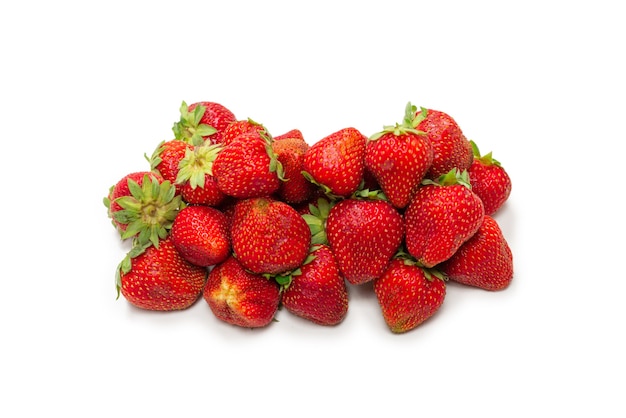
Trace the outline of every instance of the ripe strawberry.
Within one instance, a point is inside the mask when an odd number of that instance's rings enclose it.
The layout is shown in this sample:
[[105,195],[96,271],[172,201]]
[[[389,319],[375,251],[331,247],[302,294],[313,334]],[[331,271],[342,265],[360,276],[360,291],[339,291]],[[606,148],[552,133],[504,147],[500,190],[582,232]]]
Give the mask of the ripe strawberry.
[[196,265],[208,267],[221,263],[230,255],[229,223],[227,217],[217,209],[202,205],[186,206],[180,210],[171,228],[171,236],[173,244],[181,255],[188,261]]
[[213,143],[221,143],[223,132],[229,124],[236,121],[234,114],[224,106],[218,103],[205,101],[194,103],[188,106],[183,100],[180,110],[180,120],[174,124],[172,129],[176,139],[185,141],[196,146],[203,145],[208,138]]
[[306,258],[309,250],[311,235],[309,228],[303,217],[294,208],[283,202],[265,196],[265,198],[255,198],[239,201],[235,206],[231,227],[232,248],[239,262],[247,269],[255,273],[274,274],[280,274],[298,268]]
[[257,133],[260,137],[261,133],[267,137],[271,137],[271,136],[265,127],[260,123],[248,118],[249,119],[235,121],[229,124],[224,130],[221,141],[222,145],[227,145],[241,135],[250,134],[253,138]]
[[154,151],[152,155],[148,160],[152,171],[161,175],[164,179],[169,181],[173,184],[176,184],[176,180],[179,172],[180,163],[185,157],[187,150],[192,150],[193,146],[183,141],[177,140],[162,141]]
[[129,303],[140,308],[149,310],[166,311],[186,309],[194,303],[200,296],[204,287],[207,275],[206,268],[194,265],[185,260],[175,248],[170,238],[166,238],[160,242],[158,246],[143,247],[138,245],[134,246],[118,268],[116,279],[117,289]]
[[226,195],[220,190],[218,186],[212,170],[214,161],[222,147],[216,144],[197,146],[186,149],[185,156],[179,163],[179,170],[176,179],[177,186],[184,201],[190,204],[199,204],[211,206],[218,206],[224,199]]
[[451,280],[464,284],[488,290],[502,290],[509,285],[513,277],[513,259],[511,250],[497,222],[491,217],[486,215],[478,231],[465,243],[459,249],[451,258],[440,265],[441,271]]
[[416,130],[413,124],[418,120],[416,116],[416,107],[408,103],[403,124],[385,127],[383,131],[371,136],[366,146],[365,161],[367,169],[373,174],[385,195],[391,204],[397,208],[404,209],[432,164],[433,158],[433,148],[426,135]]
[[321,325],[335,325],[339,323],[345,318],[348,308],[348,290],[344,279],[340,274],[336,260],[329,247],[325,245],[318,245],[313,247],[309,257],[313,259],[300,267],[300,274],[293,274],[291,281],[282,292],[282,305],[291,313]]
[[432,267],[450,258],[464,242],[468,240],[478,229],[483,221],[484,213],[484,207],[479,197],[471,191],[466,170],[462,173],[454,169],[436,182],[431,181],[420,187],[406,209],[404,216],[406,231],[406,245],[408,252],[420,262],[424,267]]
[[285,133],[274,137],[274,140],[277,141],[284,139],[299,139],[304,140],[304,137],[301,131],[297,129],[293,129]]
[[135,238],[141,246],[148,244],[158,245],[158,241],[166,237],[178,212],[181,202],[181,198],[175,194],[175,187],[168,181],[164,181],[160,175],[152,172],[136,172],[125,176],[110,189],[109,195],[103,200],[114,225],[120,233],[122,239]]
[[246,271],[235,258],[231,256],[222,263],[214,267],[209,274],[207,282],[203,292],[203,297],[217,318],[230,324],[242,327],[255,328],[267,326],[273,319],[277,311],[280,301],[280,288],[275,281]]
[[213,163],[213,174],[217,181],[218,187],[227,195],[241,199],[264,196],[268,196],[277,191],[280,185],[280,179],[282,175],[282,168],[271,148],[271,139],[265,136],[260,137],[255,133],[241,134],[221,150]]
[[374,290],[381,308],[384,319],[391,331],[395,333],[403,333],[413,329],[434,315],[442,305],[446,295],[446,286],[440,275],[434,276],[429,272],[407,259],[397,258],[392,260],[382,276],[374,282]]
[[509,175],[499,162],[492,157],[492,151],[482,157],[476,144],[472,140],[471,142],[474,155],[474,159],[472,164],[468,170],[470,183],[472,187],[472,191],[478,195],[483,202],[485,209],[485,214],[492,215],[499,209],[510,196],[512,185]]
[[296,204],[307,200],[314,192],[315,186],[302,175],[302,168],[304,156],[309,146],[302,138],[294,137],[292,138],[284,138],[272,141],[272,149],[283,168],[283,175],[285,180],[280,183],[278,193],[278,197],[283,201],[290,204]]
[[326,232],[329,244],[337,260],[341,272],[347,281],[353,284],[361,284],[377,278],[384,272],[391,258],[401,243],[404,231],[402,216],[389,202],[378,200],[345,199],[331,208],[326,224]]
[[322,187],[325,192],[338,196],[347,197],[357,190],[362,180],[365,166],[364,159],[367,138],[355,128],[344,128],[322,139],[311,146],[304,155],[303,166],[305,176],[310,181]]
[[464,135],[460,127],[452,117],[444,112],[430,109],[421,108],[417,113],[417,123],[413,126],[420,131],[425,132],[433,147],[434,154],[433,161],[429,170],[426,175],[427,178],[434,180],[455,168],[461,171],[468,169],[470,167],[473,157],[471,146],[469,141]]

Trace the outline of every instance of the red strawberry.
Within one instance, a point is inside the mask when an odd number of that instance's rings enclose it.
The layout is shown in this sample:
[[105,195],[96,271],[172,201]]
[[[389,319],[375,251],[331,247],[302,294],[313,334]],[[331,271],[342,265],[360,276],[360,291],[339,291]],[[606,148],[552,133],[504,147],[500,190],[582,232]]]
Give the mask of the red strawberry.
[[217,209],[202,205],[186,206],[180,210],[171,228],[171,236],[173,244],[179,252],[187,261],[200,266],[211,266],[221,263],[230,255],[229,223],[227,217]]
[[374,290],[381,308],[384,319],[391,331],[395,333],[403,333],[413,329],[434,315],[442,305],[445,298],[446,290],[445,282],[439,277],[435,277],[425,270],[409,260],[395,258],[389,265],[382,276],[374,282]]
[[301,131],[297,129],[293,129],[285,133],[274,137],[274,140],[277,141],[284,139],[299,139],[304,140],[304,137]]
[[190,204],[199,204],[211,206],[217,206],[223,201],[226,195],[218,188],[217,181],[213,175],[213,164],[220,150],[222,149],[220,145],[212,144],[208,145],[196,146],[191,149],[186,149],[185,156],[179,163],[179,170],[176,180],[181,195],[184,201]]
[[320,140],[310,147],[305,154],[303,164],[305,175],[309,180],[319,185],[327,192],[333,195],[347,197],[357,190],[362,180],[365,166],[364,162],[365,150],[367,138],[355,128],[344,128]]
[[280,301],[280,288],[275,281],[246,271],[235,258],[231,256],[227,260],[213,268],[209,274],[207,282],[203,292],[203,297],[217,318],[230,324],[243,327],[254,328],[267,326],[273,319],[277,311]]
[[233,216],[231,230],[232,248],[239,262],[247,269],[255,273],[274,274],[280,274],[298,268],[303,262],[308,254],[311,236],[310,229],[302,216],[292,207],[281,201],[267,197],[242,200],[236,204]]
[[236,120],[235,116],[229,109],[218,103],[205,101],[194,103],[188,106],[183,100],[180,110],[180,120],[174,124],[172,129],[176,139],[185,141],[193,145],[200,146],[209,138],[213,143],[221,143],[223,132],[227,126]]
[[511,180],[505,169],[501,166],[500,162],[494,159],[491,152],[482,157],[477,146],[472,140],[471,142],[474,155],[474,159],[472,164],[468,170],[470,183],[472,187],[472,191],[478,195],[483,202],[485,209],[485,214],[492,215],[500,208],[509,197],[511,192],[512,186]]
[[287,203],[296,204],[307,200],[313,193],[316,187],[301,174],[304,156],[310,146],[301,138],[293,137],[273,141],[272,148],[279,162],[282,164],[285,181],[281,181],[278,192],[278,197]]
[[149,310],[166,311],[186,309],[194,303],[200,296],[204,287],[207,275],[206,268],[194,265],[185,260],[178,252],[170,239],[166,238],[160,242],[158,246],[143,247],[136,245],[122,262],[118,268],[116,279],[117,288],[129,303],[140,308]]
[[238,120],[231,123],[226,127],[223,133],[221,142],[223,145],[227,145],[235,139],[241,135],[248,134],[253,134],[252,136],[263,134],[266,136],[271,137],[271,136],[265,127],[261,124],[250,119],[243,120]]
[[404,216],[406,231],[406,245],[408,252],[420,262],[424,267],[432,267],[450,258],[464,242],[468,240],[479,228],[483,220],[484,214],[484,207],[479,197],[471,191],[468,180],[467,172],[460,173],[456,170],[452,170],[436,182],[430,182],[419,188],[406,210]]
[[255,197],[268,196],[277,191],[280,185],[280,179],[282,175],[282,168],[271,148],[271,139],[267,137],[261,137],[254,133],[247,133],[239,136],[227,145],[220,151],[213,164],[213,174],[217,181],[218,186],[223,193],[239,199],[243,199]]
[[326,232],[329,244],[337,260],[340,270],[345,278],[352,284],[361,284],[377,278],[384,272],[391,258],[401,243],[403,236],[403,222],[402,217],[396,209],[388,202],[380,200],[369,200],[347,199],[338,203],[330,209],[326,225]]
[[385,127],[383,131],[372,136],[367,143],[365,158],[365,163],[368,170],[373,174],[385,195],[391,204],[397,208],[405,208],[410,199],[432,164],[433,158],[433,148],[426,135],[416,130],[413,124],[416,120],[416,107],[408,103],[403,124]]
[[193,150],[193,146],[183,141],[177,140],[169,140],[160,143],[155,150],[149,160],[152,171],[161,175],[164,179],[169,181],[175,185],[179,170],[180,163],[185,157],[187,150]]
[[425,132],[433,147],[434,153],[433,161],[426,177],[430,179],[434,180],[455,168],[461,171],[468,169],[470,167],[473,157],[471,146],[469,141],[464,135],[460,127],[452,117],[444,112],[430,109],[421,108],[417,113],[417,124],[414,126],[420,131]]
[[120,233],[122,239],[135,238],[141,246],[148,244],[158,245],[158,241],[166,237],[179,210],[181,203],[181,197],[176,195],[175,187],[168,181],[164,181],[160,175],[152,172],[135,172],[123,177],[110,190],[109,194],[104,200],[113,223]]
[[451,280],[464,284],[488,290],[502,290],[509,285],[513,277],[513,259],[511,250],[501,231],[500,227],[494,219],[487,215],[477,232],[465,243],[459,249],[451,258],[440,265],[441,271]]
[[287,310],[296,315],[321,325],[335,325],[339,323],[345,318],[348,308],[348,296],[347,287],[344,279],[340,274],[336,260],[329,247],[324,244],[313,247],[310,256],[313,260],[304,264],[300,269],[300,274],[294,274],[282,294],[282,304]]

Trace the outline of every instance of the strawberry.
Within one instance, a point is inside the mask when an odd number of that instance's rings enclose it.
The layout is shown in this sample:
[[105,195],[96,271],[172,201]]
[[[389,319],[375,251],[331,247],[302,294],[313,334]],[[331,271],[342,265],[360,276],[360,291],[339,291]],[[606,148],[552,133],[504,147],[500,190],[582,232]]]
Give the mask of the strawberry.
[[226,195],[220,190],[218,186],[212,170],[214,161],[222,147],[216,144],[206,145],[204,145],[186,149],[184,158],[179,163],[179,170],[176,179],[176,183],[180,191],[181,196],[186,203],[193,204],[199,204],[211,206],[218,206],[224,199]]
[[214,208],[202,205],[186,206],[180,210],[171,228],[171,235],[172,241],[177,250],[187,261],[200,266],[210,266],[218,264],[225,260],[230,254],[229,224],[226,215]]
[[362,180],[365,167],[364,158],[367,138],[355,128],[345,128],[331,134],[312,145],[304,155],[303,164],[304,174],[307,179],[323,188],[325,192],[337,196],[348,197],[357,190]]
[[203,297],[216,317],[224,322],[242,327],[255,328],[267,326],[273,319],[277,311],[280,301],[280,288],[275,281],[249,272],[243,268],[236,258],[231,256],[222,263],[214,267],[209,274],[203,293]]
[[301,266],[299,274],[293,274],[291,281],[284,289],[282,295],[282,304],[289,312],[320,325],[335,325],[339,323],[345,318],[348,308],[348,295],[347,288],[344,278],[340,275],[338,265],[332,252],[327,245],[317,245],[312,248],[309,258],[313,259]]
[[451,280],[464,284],[488,290],[502,290],[509,285],[513,277],[513,259],[511,250],[497,222],[491,217],[486,215],[478,231],[466,242],[460,248],[451,258],[440,265],[441,271]]
[[407,206],[410,199],[432,164],[433,158],[433,147],[425,134],[418,131],[414,128],[414,121],[418,120],[416,116],[416,107],[409,102],[406,109],[403,123],[385,127],[384,130],[370,137],[366,147],[365,160],[366,168],[373,174],[389,202],[394,206],[401,209]]
[[149,243],[157,246],[159,240],[165,238],[169,231],[181,205],[181,197],[176,194],[175,187],[168,181],[164,181],[160,175],[152,172],[135,172],[125,176],[112,187],[104,201],[106,207],[114,225],[120,233],[122,239],[134,238],[138,241],[138,245],[145,245]]
[[482,157],[476,143],[470,140],[474,156],[473,162],[468,170],[470,183],[473,191],[481,198],[485,208],[485,214],[492,215],[500,208],[509,197],[511,192],[512,186],[511,180],[507,172],[497,160],[492,157],[492,151]]
[[120,292],[128,302],[137,307],[148,310],[165,311],[180,310],[188,308],[200,297],[206,281],[207,273],[206,268],[191,264],[183,258],[173,245],[172,240],[168,237],[161,241],[158,246],[143,247],[139,245],[134,246],[118,268],[116,279],[118,298]]
[[416,114],[417,118],[415,128],[420,131],[425,132],[433,147],[433,161],[429,170],[426,175],[427,178],[434,180],[455,168],[461,171],[468,169],[470,167],[473,157],[470,141],[466,138],[457,122],[448,114],[438,110],[426,109],[422,107]]
[[173,184],[175,184],[178,176],[180,163],[185,157],[187,150],[192,150],[193,146],[183,141],[178,140],[163,141],[157,146],[152,155],[148,160],[152,171],[161,175],[164,179],[169,181]]
[[273,141],[272,146],[273,151],[283,168],[283,175],[285,180],[280,183],[278,193],[278,197],[283,201],[290,204],[296,204],[307,200],[313,193],[316,187],[301,174],[304,155],[309,148],[309,146],[303,138],[294,136]]
[[254,133],[240,135],[225,146],[219,153],[213,163],[213,174],[217,181],[217,185],[224,194],[241,199],[256,197],[268,196],[275,192],[279,189],[282,172],[282,167],[272,149],[271,144],[271,138]]
[[188,106],[183,100],[180,110],[180,120],[173,125],[172,129],[176,139],[185,141],[196,146],[202,145],[208,138],[213,143],[221,143],[223,132],[229,124],[236,121],[234,114],[226,107],[218,103],[205,101],[194,103]]
[[427,181],[417,192],[407,207],[404,216],[406,231],[405,241],[408,252],[420,262],[424,267],[432,267],[450,258],[464,242],[468,240],[478,229],[483,221],[484,213],[484,207],[479,197],[471,191],[466,170],[462,173],[454,169],[447,174],[439,178],[437,182]]
[[373,287],[385,321],[392,333],[402,333],[412,330],[435,314],[444,302],[446,291],[446,285],[440,274],[435,275],[417,265],[409,259],[395,258],[391,262],[381,277],[374,282]]
[[309,250],[311,235],[310,230],[305,220],[295,209],[284,202],[267,197],[242,200],[236,204],[232,220],[231,229],[232,248],[239,262],[247,269],[255,273],[274,274],[284,273],[299,267],[307,256]]
[[260,123],[256,122],[249,118],[244,120],[238,120],[231,123],[225,128],[222,137],[221,142],[223,145],[227,145],[235,139],[241,135],[248,134],[253,134],[252,137],[254,137],[254,134],[263,134],[266,136],[271,137],[271,136],[265,127]]
[[286,132],[285,133],[274,137],[274,140],[277,141],[284,139],[299,139],[304,140],[304,137],[302,133],[299,129],[293,129]]
[[339,202],[330,209],[326,225],[326,232],[329,244],[337,260],[341,272],[347,281],[353,284],[362,284],[377,278],[384,272],[389,261],[400,245],[403,237],[404,230],[402,217],[399,213],[389,202],[381,200],[364,200],[351,198]]

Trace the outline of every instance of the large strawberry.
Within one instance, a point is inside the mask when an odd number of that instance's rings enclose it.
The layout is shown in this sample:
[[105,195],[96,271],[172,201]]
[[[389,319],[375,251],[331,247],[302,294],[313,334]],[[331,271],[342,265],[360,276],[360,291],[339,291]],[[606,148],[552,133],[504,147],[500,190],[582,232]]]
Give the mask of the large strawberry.
[[263,198],[253,198],[240,201],[236,204],[231,225],[232,248],[239,262],[246,268],[254,273],[273,274],[284,273],[298,268],[306,258],[310,247],[311,232],[304,218],[292,207],[281,201],[267,197]]
[[316,187],[302,175],[303,163],[304,156],[309,147],[302,137],[293,132],[291,137],[276,137],[272,143],[272,148],[279,162],[282,164],[284,180],[280,184],[278,192],[278,197],[285,202],[292,204],[297,204],[309,199]]
[[181,209],[175,219],[171,229],[171,238],[175,247],[186,260],[194,264],[207,267],[218,264],[225,260],[230,254],[231,247],[229,233],[229,223],[227,217],[220,210],[204,205],[192,205]]
[[217,318],[230,324],[250,328],[266,327],[273,319],[278,309],[280,301],[280,289],[276,281],[248,272],[232,255],[222,263],[214,267],[209,274],[207,282],[203,292],[203,297]]
[[438,267],[449,279],[460,283],[488,290],[502,290],[509,285],[513,277],[513,258],[511,250],[497,222],[491,217],[486,215],[480,228],[468,241],[463,244],[453,256]]
[[511,179],[506,171],[502,166],[500,162],[494,159],[491,152],[481,156],[480,151],[475,142],[471,141],[474,157],[472,165],[468,169],[470,183],[474,192],[480,197],[483,202],[485,209],[485,214],[492,215],[499,209],[510,196],[512,185]]
[[430,109],[426,109],[422,107],[417,113],[417,123],[413,126],[420,131],[425,132],[433,147],[433,161],[429,170],[425,176],[430,179],[434,180],[455,168],[461,171],[468,169],[470,167],[473,157],[471,146],[469,141],[465,136],[457,122],[451,116],[444,112]]
[[180,120],[173,125],[172,129],[176,139],[185,141],[196,146],[202,145],[208,138],[213,143],[221,143],[223,133],[227,126],[236,121],[235,115],[226,107],[218,103],[205,101],[194,103],[188,106],[183,100],[180,109]]
[[199,204],[211,206],[217,206],[223,201],[226,196],[217,185],[217,181],[213,175],[213,163],[222,148],[219,144],[207,144],[186,149],[185,156],[179,163],[179,170],[176,179],[177,186],[184,201],[190,204]]
[[419,266],[413,261],[409,259],[395,258],[390,263],[382,276],[374,282],[374,289],[385,321],[392,332],[397,333],[403,333],[413,329],[434,315],[442,305],[446,295],[446,285],[441,275],[432,273]]
[[341,273],[350,284],[361,284],[378,278],[385,270],[390,260],[401,244],[404,232],[402,216],[389,202],[381,200],[365,200],[352,198],[343,200],[331,208],[326,224],[326,232],[329,244],[337,260]]
[[374,176],[388,200],[395,208],[405,208],[410,199],[432,164],[433,158],[433,147],[425,134],[416,130],[413,123],[418,121],[416,114],[416,107],[408,103],[406,108],[403,122],[394,126],[386,126],[384,130],[370,137],[366,147],[365,160],[366,167]]
[[200,297],[206,281],[207,273],[206,268],[194,265],[183,258],[174,246],[170,238],[166,238],[160,242],[158,246],[151,246],[143,247],[135,244],[118,268],[116,278],[117,289],[129,303],[142,309],[164,311],[179,310],[188,308]]
[[298,274],[294,273],[289,284],[285,286],[282,295],[282,305],[291,313],[321,325],[336,325],[344,319],[348,310],[348,290],[344,279],[340,274],[337,263],[333,254],[329,247],[325,245],[317,245],[312,248],[309,258],[313,259],[300,267]]
[[138,245],[142,246],[147,244],[158,245],[158,241],[165,238],[169,231],[181,205],[181,197],[177,195],[175,187],[168,181],[164,181],[160,175],[152,172],[135,172],[125,176],[110,189],[108,196],[104,199],[104,203],[108,210],[109,216],[121,235],[122,239],[132,238],[138,241]]
[[269,196],[278,190],[282,176],[282,167],[272,149],[270,137],[256,133],[241,134],[225,146],[219,153],[213,163],[212,171],[218,186],[222,192],[230,196],[240,199],[256,197]]
[[357,190],[362,180],[365,167],[364,158],[367,138],[356,129],[351,127],[339,130],[318,141],[309,148],[304,156],[303,163],[304,175],[312,182],[323,188],[325,192],[337,196],[348,197]]
[[471,189],[466,171],[461,173],[454,169],[435,182],[429,181],[419,189],[407,207],[404,216],[406,231],[405,241],[408,252],[420,262],[424,267],[432,267],[450,258],[464,242],[468,240],[478,229],[482,223],[484,215],[484,208],[481,200]]

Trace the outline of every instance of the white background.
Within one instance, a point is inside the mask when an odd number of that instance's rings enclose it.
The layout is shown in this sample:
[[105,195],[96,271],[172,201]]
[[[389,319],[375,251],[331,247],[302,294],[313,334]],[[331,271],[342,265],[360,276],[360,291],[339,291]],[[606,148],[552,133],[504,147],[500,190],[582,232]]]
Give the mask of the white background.
[[[241,416],[259,413],[275,416],[572,416],[623,416],[626,367],[624,333],[625,307],[623,184],[625,95],[624,24],[618,1],[445,2],[427,1],[342,2],[334,1],[300,2],[187,1],[174,3],[104,2],[4,2],[0,8],[0,89],[3,265],[0,310],[1,416],[148,416]],[[127,173],[148,168],[143,155],[171,136],[181,101],[219,101],[241,118],[250,117],[265,124],[274,135],[298,127],[310,144],[343,127],[354,126],[367,135],[401,119],[406,102],[449,112],[468,136],[501,161],[513,179],[513,193],[497,218],[515,256],[515,278],[508,290],[492,293],[450,284],[444,305],[434,318],[405,335],[392,335],[385,326],[370,285],[350,288],[350,311],[343,324],[330,328],[316,326],[280,310],[277,322],[262,330],[240,329],[218,322],[202,299],[185,312],[147,313],[115,299],[114,270],[126,251],[109,222],[102,200],[111,185]]]

